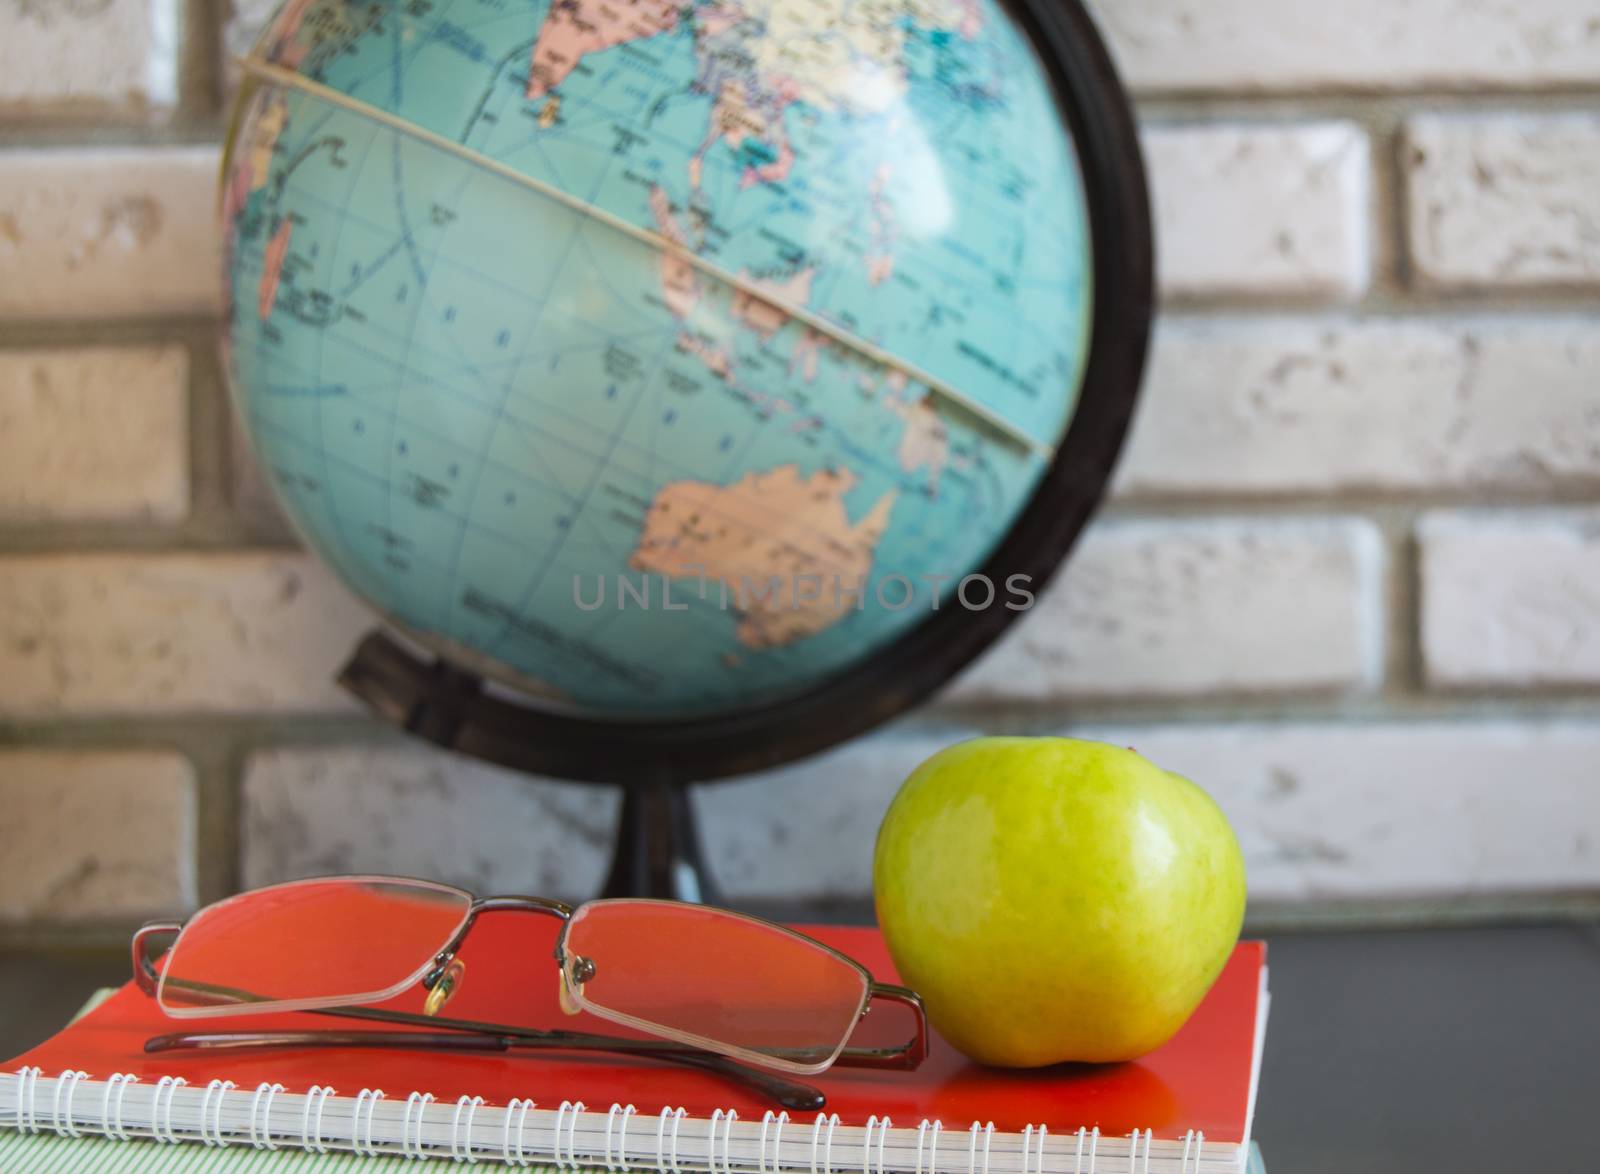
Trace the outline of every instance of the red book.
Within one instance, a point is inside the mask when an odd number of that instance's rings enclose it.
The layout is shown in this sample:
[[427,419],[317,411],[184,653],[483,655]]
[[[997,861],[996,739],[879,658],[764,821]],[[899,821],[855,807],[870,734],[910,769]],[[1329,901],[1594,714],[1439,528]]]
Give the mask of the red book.
[[[492,1157],[500,1148],[505,1106],[517,1098],[535,1101],[539,1110],[527,1120],[529,1155],[539,1130],[547,1139],[595,1137],[612,1104],[637,1106],[628,1142],[655,1154],[662,1109],[687,1110],[673,1126],[682,1149],[662,1166],[717,1165],[717,1147],[736,1143],[709,1138],[703,1121],[736,1112],[740,1140],[776,1106],[717,1076],[669,1064],[578,1054],[461,1054],[353,1049],[301,1049],[144,1053],[146,1038],[178,1031],[345,1030],[364,1026],[301,1013],[174,1021],[132,982],[88,1015],[5,1068],[38,1067],[35,1112],[48,1119],[57,1073],[81,1069],[90,1076],[72,1102],[80,1124],[105,1102],[102,1085],[114,1073],[136,1075],[140,1083],[123,1091],[124,1126],[162,1104],[148,1090],[163,1077],[184,1077],[189,1086],[168,1097],[166,1113],[197,1108],[198,1090],[214,1080],[233,1081],[227,1119],[240,1122],[251,1091],[267,1081],[285,1086],[270,1117],[279,1136],[300,1141],[302,1096],[314,1086],[334,1086],[344,1110],[326,1109],[329,1139],[361,1090],[388,1089],[381,1115],[367,1118],[367,1137],[398,1121],[399,1106],[413,1090],[435,1095],[434,1121],[461,1097],[484,1097],[476,1127]],[[862,1169],[862,1149],[883,1146],[870,1127],[892,1119],[895,1153],[908,1154],[921,1122],[942,1122],[938,1171],[978,1174],[978,1153],[1007,1174],[1090,1169],[1072,1150],[1079,1131],[1102,1138],[1099,1171],[1121,1170],[1144,1149],[1157,1157],[1150,1169],[1244,1169],[1267,1005],[1264,943],[1242,942],[1199,1010],[1170,1043],[1138,1061],[1112,1065],[1063,1065],[1038,1071],[998,1070],[975,1065],[934,1034],[928,1060],[914,1073],[839,1068],[806,1080],[826,1092],[828,1114],[839,1114],[831,1170]],[[467,979],[445,1013],[449,1017],[616,1033],[612,1025],[563,1016],[556,1003],[557,972],[537,921],[484,916],[462,950]],[[881,982],[899,981],[879,933],[875,929],[823,927],[806,931],[863,962]],[[816,1121],[791,1122],[782,1136],[784,1167],[810,1144]],[[0,1084],[0,1123],[17,1110],[14,1077]],[[570,1109],[552,1124],[546,1115],[565,1101],[588,1105],[580,1130]],[[1161,1165],[1189,1151],[1203,1133],[1206,1163]],[[411,1010],[420,1008],[421,992],[411,992],[389,1005]],[[1049,1130],[1032,1160],[1027,1147],[1040,1126]]]

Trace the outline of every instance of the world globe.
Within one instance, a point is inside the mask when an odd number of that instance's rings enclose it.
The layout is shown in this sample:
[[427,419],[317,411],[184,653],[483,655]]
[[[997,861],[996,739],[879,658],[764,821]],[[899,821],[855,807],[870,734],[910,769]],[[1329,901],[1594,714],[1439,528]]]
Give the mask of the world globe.
[[[743,712],[828,688],[956,613],[1024,611],[1041,583],[995,555],[1031,514],[1047,574],[1100,492],[1130,406],[1145,324],[1132,319],[1122,359],[1094,359],[1103,322],[1089,191],[1060,63],[1047,64],[1035,28],[993,0],[289,0],[251,53],[225,166],[225,367],[245,431],[288,516],[309,545],[395,628],[446,659],[510,685],[552,711],[653,722]],[[1114,407],[1086,410],[1092,362],[1113,363]],[[947,676],[981,641],[948,639]]]

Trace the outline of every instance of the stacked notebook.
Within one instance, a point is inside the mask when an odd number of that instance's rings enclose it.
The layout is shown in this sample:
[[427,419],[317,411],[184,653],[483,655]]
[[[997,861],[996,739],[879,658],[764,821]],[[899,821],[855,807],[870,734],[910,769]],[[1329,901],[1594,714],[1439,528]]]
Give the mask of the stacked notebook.
[[[342,1169],[337,1153],[376,1159],[430,1159],[674,1174],[1113,1174],[1234,1174],[1245,1171],[1268,1001],[1264,945],[1244,942],[1191,1022],[1168,1045],[1135,1063],[1015,1072],[981,1068],[935,1037],[928,1061],[914,1073],[839,1068],[812,1080],[828,1097],[825,1112],[796,1119],[723,1079],[677,1066],[591,1056],[538,1057],[340,1049],[144,1053],[145,1040],[182,1028],[130,983],[45,1044],[5,1065],[0,1091],[0,1143],[0,1170],[284,1170],[268,1150],[331,1155],[303,1168]],[[462,953],[470,978],[448,1012],[451,1017],[519,1022],[531,1016],[562,1024],[549,964],[531,968],[526,921],[485,918]],[[881,937],[871,929],[821,928],[806,931],[864,962],[881,980],[896,981]],[[313,1016],[276,1015],[207,1020],[206,1031],[327,1030],[331,1021]],[[415,992],[394,1003],[411,1010]]]

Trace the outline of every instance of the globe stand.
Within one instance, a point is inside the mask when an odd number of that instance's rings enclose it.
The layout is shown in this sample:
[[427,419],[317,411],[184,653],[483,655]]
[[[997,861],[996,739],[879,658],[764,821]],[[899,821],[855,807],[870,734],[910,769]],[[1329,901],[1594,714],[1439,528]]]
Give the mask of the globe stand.
[[[715,899],[690,808],[687,787],[774,769],[872,730],[929,699],[995,641],[1020,612],[996,605],[974,611],[947,605],[845,671],[807,683],[793,695],[762,697],[715,714],[612,720],[513,703],[468,671],[408,650],[383,632],[365,639],[340,677],[342,684],[394,725],[462,754],[530,774],[623,787],[625,801],[607,893]],[[1079,153],[1091,239],[1093,323],[1070,423],[1028,504],[998,541],[977,573],[996,584],[1020,577],[1034,594],[1042,591],[1088,522],[1108,484],[1137,400],[1155,299],[1149,205],[1136,122],[1107,52],[1080,0],[1008,0],[1005,5],[1040,54]]]
[[602,896],[663,898],[706,904],[724,903],[701,854],[700,840],[687,787],[681,785],[649,783],[639,786],[625,786],[612,864]]
[[718,891],[704,860],[686,779],[678,777],[669,757],[633,754],[614,735],[606,739],[598,722],[594,740],[571,737],[570,718],[562,718],[564,737],[549,737],[543,728],[551,719],[535,710],[489,694],[482,678],[440,659],[422,660],[382,631],[364,638],[338,677],[340,685],[393,725],[442,747],[521,772],[621,785],[623,798],[613,859],[602,896],[659,898],[719,904]]

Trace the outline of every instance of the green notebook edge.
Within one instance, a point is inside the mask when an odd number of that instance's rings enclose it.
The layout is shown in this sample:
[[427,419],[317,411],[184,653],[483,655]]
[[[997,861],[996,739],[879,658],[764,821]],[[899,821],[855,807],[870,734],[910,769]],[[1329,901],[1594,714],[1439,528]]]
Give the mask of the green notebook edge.
[[[26,1135],[0,1129],[0,1171],[33,1174],[280,1174],[397,1174],[418,1169],[419,1162],[399,1157],[364,1157],[349,1153],[312,1154],[297,1150],[263,1151],[243,1147],[211,1148],[195,1144],[168,1146],[149,1141],[124,1142],[98,1138],[69,1139],[52,1134]],[[1252,1144],[1247,1174],[1266,1174],[1259,1146]],[[556,1167],[533,1167],[542,1174],[556,1174]],[[429,1160],[449,1163],[447,1156]],[[493,1163],[481,1162],[492,1169]]]

